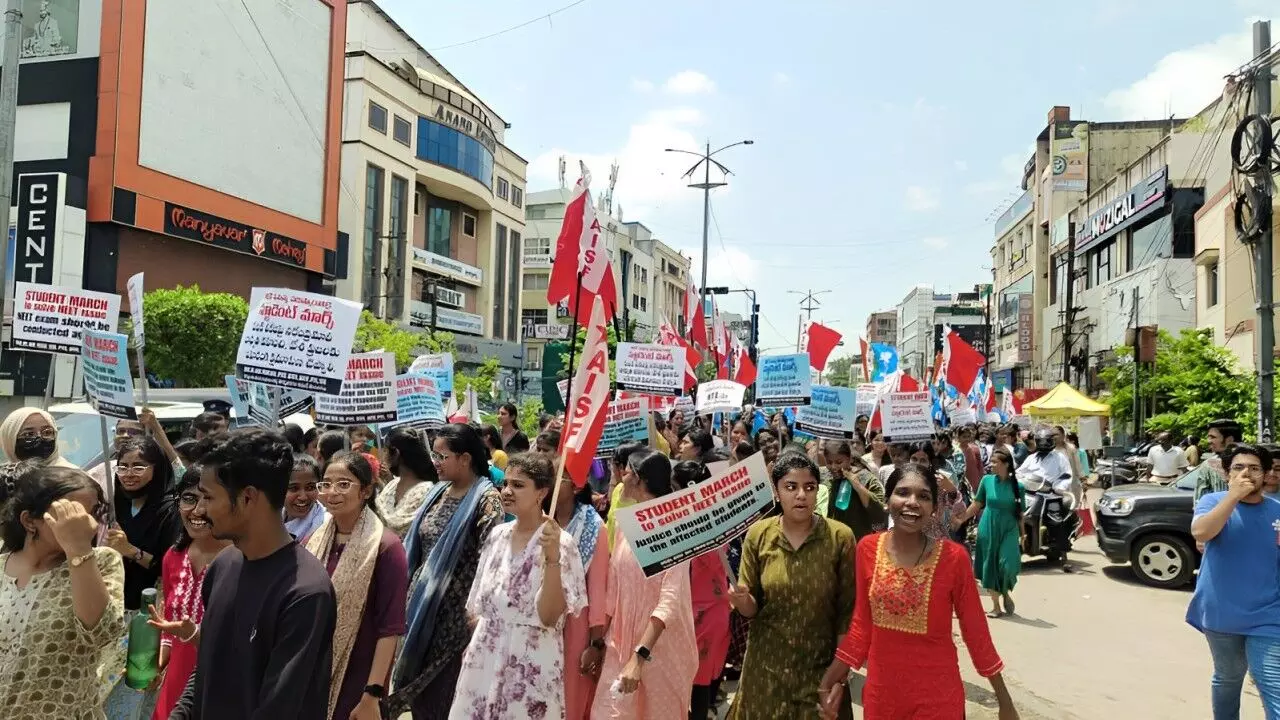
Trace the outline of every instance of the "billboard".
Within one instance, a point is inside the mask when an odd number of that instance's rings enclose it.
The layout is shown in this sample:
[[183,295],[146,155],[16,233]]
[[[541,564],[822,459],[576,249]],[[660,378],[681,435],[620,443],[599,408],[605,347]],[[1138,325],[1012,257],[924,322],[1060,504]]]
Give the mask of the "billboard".
[[1086,192],[1088,188],[1089,150],[1089,124],[1084,121],[1057,122],[1053,125],[1051,145],[1052,191]]

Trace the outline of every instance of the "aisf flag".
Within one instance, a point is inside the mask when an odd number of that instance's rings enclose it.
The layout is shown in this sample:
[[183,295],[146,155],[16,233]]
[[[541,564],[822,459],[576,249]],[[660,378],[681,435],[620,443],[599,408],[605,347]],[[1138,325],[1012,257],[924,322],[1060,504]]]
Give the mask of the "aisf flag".
[[547,292],[548,304],[555,305],[567,299],[571,315],[584,324],[589,321],[588,312],[593,306],[591,299],[596,296],[602,298],[607,321],[614,313],[617,302],[617,293],[601,230],[589,190],[590,174],[583,163],[580,177],[568,202],[557,241]]
[[570,388],[571,407],[568,411],[563,431],[560,452],[564,471],[573,481],[576,489],[586,485],[591,465],[602,434],[608,404],[610,384],[608,362],[607,325],[602,300],[596,296],[592,301],[590,319],[586,326],[587,333],[580,362]]

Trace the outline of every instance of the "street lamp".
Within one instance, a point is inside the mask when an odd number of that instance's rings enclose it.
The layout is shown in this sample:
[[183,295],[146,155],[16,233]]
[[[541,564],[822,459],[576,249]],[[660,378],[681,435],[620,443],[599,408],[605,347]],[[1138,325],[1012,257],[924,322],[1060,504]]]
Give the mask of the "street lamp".
[[704,180],[700,183],[690,183],[689,187],[704,190],[704,207],[702,251],[701,289],[700,300],[704,309],[707,293],[706,285],[707,281],[710,210],[709,205],[709,193],[712,188],[726,186],[727,182],[711,183],[709,175],[710,165],[715,164],[726,176],[732,174],[731,170],[721,163],[713,159],[715,155],[725,150],[741,145],[752,145],[755,141],[748,139],[729,144],[712,152],[709,140],[702,153],[666,147],[665,151],[692,155],[699,158],[698,162],[681,176],[692,179],[693,175],[701,165],[704,169]]

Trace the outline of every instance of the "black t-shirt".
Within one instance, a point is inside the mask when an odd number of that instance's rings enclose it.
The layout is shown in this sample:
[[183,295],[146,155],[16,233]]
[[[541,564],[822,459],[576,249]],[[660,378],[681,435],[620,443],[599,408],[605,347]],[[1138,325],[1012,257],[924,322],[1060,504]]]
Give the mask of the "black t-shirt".
[[204,607],[197,666],[178,705],[170,716],[170,720],[312,720],[326,717],[329,698],[332,644],[336,621],[336,597],[324,565],[297,543],[290,543],[266,558],[248,562],[237,548],[228,548],[209,566],[201,589]]

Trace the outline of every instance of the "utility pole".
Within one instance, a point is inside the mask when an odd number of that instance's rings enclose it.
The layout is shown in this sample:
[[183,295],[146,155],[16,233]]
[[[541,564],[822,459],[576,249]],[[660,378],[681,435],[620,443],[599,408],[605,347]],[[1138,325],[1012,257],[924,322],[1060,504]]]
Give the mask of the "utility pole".
[[[1273,238],[1272,224],[1269,220],[1263,223],[1254,254],[1257,281],[1258,347],[1258,442],[1269,443],[1273,441],[1274,394],[1274,335],[1272,247]],[[1270,127],[1272,102],[1270,62],[1264,61],[1254,69],[1253,76],[1255,102],[1253,111]],[[1262,157],[1254,173],[1254,183],[1264,208],[1270,209],[1272,205],[1272,158]],[[1268,54],[1271,47],[1270,21],[1256,21],[1253,27],[1253,45],[1255,58]],[[1269,211],[1261,217],[1271,217]]]
[[1132,443],[1137,444],[1141,431],[1141,422],[1142,406],[1140,396],[1140,383],[1139,379],[1141,342],[1139,326],[1139,288],[1135,285],[1132,291],[1132,299],[1133,355],[1133,433]]
[[813,290],[803,291],[793,290],[788,292],[794,294],[803,294],[804,296],[800,301],[801,310],[805,311],[805,317],[798,320],[796,351],[800,353],[801,347],[801,339],[806,321],[811,321],[813,311],[821,307],[821,303],[816,298],[821,295],[832,292],[830,290],[812,291]]
[[1063,330],[1062,381],[1070,384],[1071,379],[1070,370],[1071,366],[1072,334],[1075,317],[1074,297],[1075,245],[1073,228],[1069,227],[1065,277],[1066,281],[1064,310],[1063,311],[1064,323]]
[[[0,272],[5,272],[13,260],[7,257],[10,214],[13,203],[14,164],[20,53],[20,35],[22,16],[22,0],[8,0],[4,18],[4,52],[0,74],[0,230],[3,234],[3,240],[0,244]],[[10,302],[8,297],[0,299],[0,307]]]

